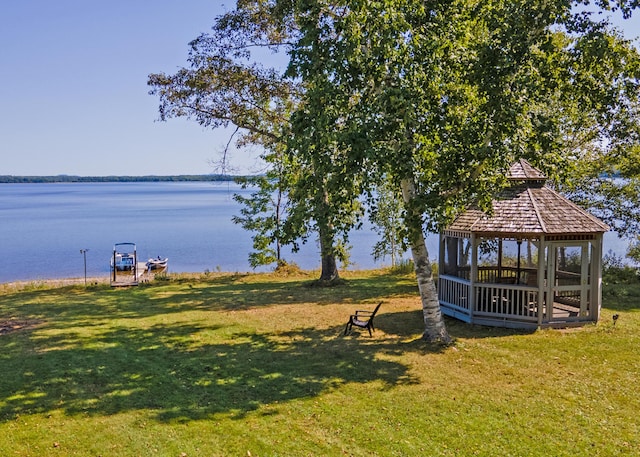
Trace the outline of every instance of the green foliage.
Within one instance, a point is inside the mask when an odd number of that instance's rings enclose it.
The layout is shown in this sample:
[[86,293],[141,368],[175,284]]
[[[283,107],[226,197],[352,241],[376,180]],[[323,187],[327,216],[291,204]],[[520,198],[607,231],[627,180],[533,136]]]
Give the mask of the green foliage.
[[392,274],[413,274],[415,271],[415,265],[411,259],[402,259],[397,262],[389,269]]
[[[322,278],[337,277],[336,258],[346,262],[348,233],[356,223],[356,214],[361,211],[357,203],[359,192],[348,189],[349,180],[328,171],[324,163],[305,153],[309,148],[300,148],[288,156],[281,154],[290,141],[291,125],[290,115],[301,103],[307,87],[300,80],[285,72],[279,63],[291,49],[297,35],[298,24],[294,21],[292,6],[288,2],[251,0],[238,3],[234,9],[217,18],[210,33],[203,34],[192,42],[188,68],[184,68],[172,75],[161,73],[148,75],[151,93],[160,97],[160,118],[164,120],[174,117],[188,117],[206,127],[215,128],[233,125],[237,127],[234,134],[238,148],[256,144],[265,150],[263,157],[275,169],[278,192],[286,192],[288,210],[285,218],[280,214],[270,214],[263,203],[244,202],[249,211],[237,221],[248,226],[254,225],[254,252],[249,255],[253,266],[270,263],[279,259],[278,242],[291,244],[294,250],[307,241],[310,233],[317,233],[323,265]],[[320,141],[317,136],[310,135],[311,148],[326,151],[335,149],[334,145]],[[230,152],[227,144],[221,166],[226,169]],[[262,52],[268,48],[275,54],[266,59]],[[277,228],[268,220],[278,218]],[[263,193],[259,198],[268,198],[266,187]]]
[[253,192],[249,198],[238,194],[233,195],[235,200],[244,206],[240,210],[241,216],[232,217],[233,222],[240,225],[246,230],[255,232],[252,238],[254,251],[249,254],[249,263],[254,268],[259,266],[272,264],[280,261],[281,246],[283,234],[281,221],[284,217],[286,203],[283,200],[283,193],[279,181],[272,179],[270,175],[236,181],[245,189],[250,186],[257,186],[257,190]]
[[640,282],[637,269],[627,265],[620,267],[610,267],[603,270],[603,282],[608,285],[613,284],[636,284]]
[[[578,102],[573,109],[572,128],[566,142],[567,150],[572,163],[565,176],[566,182],[558,187],[577,203],[588,209],[607,223],[621,236],[629,236],[640,231],[640,211],[635,203],[640,197],[640,170],[637,165],[640,152],[640,125],[637,120],[640,116],[640,57],[637,47],[624,38],[605,21],[600,22],[592,18],[593,22],[583,26],[584,32],[581,37],[575,39],[573,55],[581,65],[575,67],[576,78],[570,82],[575,84],[577,96],[572,92],[566,92]],[[620,2],[622,8],[637,8],[637,3]]]
[[634,241],[629,244],[627,251],[626,256],[634,262],[636,263],[640,263],[640,237],[636,237]]
[[277,261],[277,265],[273,273],[280,276],[303,275],[304,273],[296,263],[292,262],[290,263],[283,260]]
[[[639,284],[640,280],[638,276],[638,269],[625,264],[624,259],[620,256],[615,255],[612,251],[610,251],[603,256],[603,283],[608,285],[619,284]],[[615,289],[611,289],[610,293],[615,294]]]
[[516,157],[525,157],[555,178],[568,177],[570,165],[604,143],[611,153],[629,153],[628,145],[638,144],[638,52],[614,33],[605,21],[572,12],[569,2],[542,3],[529,1],[477,3],[462,1],[425,5],[421,2],[343,2],[306,2],[300,40],[290,68],[308,84],[307,104],[294,114],[294,125],[305,142],[318,131],[328,136],[324,140],[338,142],[345,154],[330,163],[362,174],[367,189],[376,185],[384,173],[399,183],[405,176],[415,180],[417,195],[413,203],[435,231],[473,201],[485,209],[503,182],[504,172]]
[[[340,182],[355,183],[369,195],[385,178],[402,188],[405,204],[405,229],[419,269],[428,259],[421,231],[439,231],[470,204],[489,211],[493,197],[505,184],[505,173],[515,158],[525,158],[559,182],[567,181],[572,167],[594,157],[624,155],[640,143],[638,122],[639,70],[638,50],[620,38],[604,19],[575,11],[573,2],[516,0],[489,2],[460,1],[427,3],[417,0],[376,2],[311,0],[295,4],[299,34],[288,71],[305,85],[304,101],[293,111],[290,147],[310,153],[326,175],[339,175]],[[597,1],[595,8],[623,7],[628,14],[638,3]],[[427,274],[417,280],[423,285],[431,282]],[[424,294],[423,303],[435,301]]]
[[377,188],[375,194],[375,200],[372,204],[370,218],[375,230],[380,235],[380,240],[374,245],[372,255],[375,260],[383,259],[390,255],[392,268],[396,266],[397,262],[401,260],[403,254],[407,251],[406,236],[403,220],[403,210],[402,197],[397,192],[397,186],[385,179]]
[[169,275],[165,270],[154,275],[153,280],[156,281],[161,282],[165,282],[170,280],[170,276]]

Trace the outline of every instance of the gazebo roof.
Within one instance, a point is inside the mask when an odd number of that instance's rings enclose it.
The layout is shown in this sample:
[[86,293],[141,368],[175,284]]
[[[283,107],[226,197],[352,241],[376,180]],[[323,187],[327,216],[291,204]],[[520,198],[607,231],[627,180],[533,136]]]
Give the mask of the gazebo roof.
[[513,184],[501,192],[497,198],[493,200],[493,212],[491,216],[477,209],[471,209],[458,216],[447,231],[471,232],[505,237],[538,236],[543,234],[560,235],[569,235],[602,233],[608,231],[609,227],[597,218],[543,184],[547,177],[524,159],[520,159],[509,170],[508,178]]
[[525,159],[521,159],[510,167],[507,177],[509,181],[540,181],[544,183],[547,178],[541,171],[534,167],[527,161]]

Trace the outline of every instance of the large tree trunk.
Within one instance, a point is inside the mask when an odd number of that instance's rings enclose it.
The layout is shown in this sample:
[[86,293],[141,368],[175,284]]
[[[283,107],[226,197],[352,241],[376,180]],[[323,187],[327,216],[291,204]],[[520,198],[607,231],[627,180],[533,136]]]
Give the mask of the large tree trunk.
[[[430,342],[440,342],[446,344],[451,344],[451,339],[447,331],[441,311],[433,276],[429,257],[421,224],[417,227],[412,227],[409,231],[411,250],[422,304],[425,328],[422,338]],[[415,188],[412,180],[404,178],[401,183],[403,199],[410,212],[412,207],[411,203],[415,195]],[[409,216],[409,219],[418,220],[422,220],[421,215],[414,214]]]
[[339,274],[335,255],[333,251],[333,244],[332,239],[328,234],[329,230],[319,225],[319,233],[321,257],[321,275],[319,279],[322,282],[331,282],[339,279]]
[[[339,275],[334,248],[334,240],[330,223],[326,217],[318,217],[317,224],[320,244],[321,264],[321,275],[319,279],[320,282],[331,282],[339,280]],[[321,192],[321,200],[317,206],[318,213],[325,215],[331,213],[328,209],[328,194],[324,186]]]
[[331,255],[322,255],[322,269],[320,279],[320,281],[327,281],[331,282],[339,279],[339,274],[336,261],[335,256]]

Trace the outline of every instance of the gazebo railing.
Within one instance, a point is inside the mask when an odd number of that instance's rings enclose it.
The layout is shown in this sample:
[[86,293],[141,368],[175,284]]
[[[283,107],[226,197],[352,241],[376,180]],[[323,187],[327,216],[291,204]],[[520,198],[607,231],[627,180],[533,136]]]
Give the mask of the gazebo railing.
[[[537,268],[523,267],[519,268],[512,266],[481,266],[477,268],[477,275],[476,282],[485,283],[494,283],[507,282],[513,284],[519,280],[521,284],[526,284],[533,285],[537,280]],[[470,279],[470,266],[462,266],[450,271],[447,275],[446,270],[444,276],[455,277],[469,281]]]
[[471,310],[471,282],[457,277],[444,275],[439,277],[438,286],[438,291],[440,303],[447,308],[470,317],[475,316],[489,318],[512,319],[516,320],[537,321],[538,317],[537,309],[538,297],[538,289],[532,286],[511,284],[474,284],[474,306]]
[[471,286],[468,280],[452,276],[448,276],[440,275],[438,282],[438,293],[440,302],[451,308],[454,308],[458,311],[470,315],[470,302]]
[[537,269],[526,267],[518,268],[511,266],[504,266],[499,268],[496,266],[484,266],[478,267],[477,280],[475,281],[482,283],[507,283],[512,284],[516,283],[532,285],[537,281]]
[[530,286],[522,285],[496,284],[483,284],[474,286],[475,292],[475,304],[474,315],[478,315],[505,318],[512,318],[520,320],[537,320],[538,315],[537,311],[538,301],[538,289]]

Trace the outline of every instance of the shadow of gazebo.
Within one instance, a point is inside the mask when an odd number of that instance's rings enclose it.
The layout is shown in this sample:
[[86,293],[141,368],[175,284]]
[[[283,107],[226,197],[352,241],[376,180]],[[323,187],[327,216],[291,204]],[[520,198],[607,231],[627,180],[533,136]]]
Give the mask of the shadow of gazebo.
[[507,176],[510,184],[493,202],[493,214],[489,215],[477,209],[471,209],[463,213],[440,235],[439,276],[438,294],[443,313],[469,323],[518,328],[561,327],[580,325],[598,320],[601,304],[602,239],[609,227],[601,221],[545,185],[546,176],[522,158],[511,167]]

